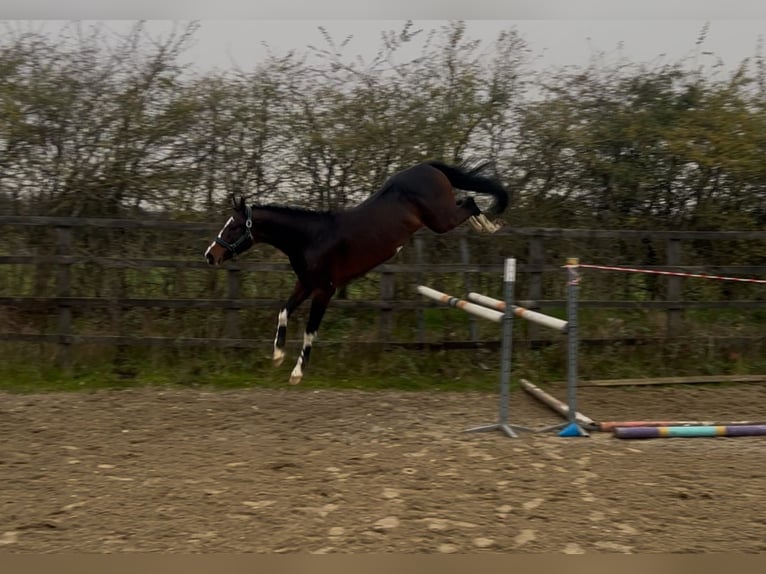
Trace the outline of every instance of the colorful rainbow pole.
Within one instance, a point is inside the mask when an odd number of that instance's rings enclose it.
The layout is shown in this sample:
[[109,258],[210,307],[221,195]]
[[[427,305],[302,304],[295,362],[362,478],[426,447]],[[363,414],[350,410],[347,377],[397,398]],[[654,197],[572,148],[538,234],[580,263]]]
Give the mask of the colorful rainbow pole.
[[663,421],[651,420],[637,421],[605,421],[597,423],[598,430],[608,432],[612,431],[617,428],[642,427],[664,427],[687,426],[723,426],[764,425],[766,422],[744,421],[731,421],[727,422],[709,421],[677,421],[665,420]]
[[631,427],[619,427],[614,429],[614,436],[623,439],[636,439],[682,437],[722,437],[755,436],[766,435],[766,425],[752,425],[714,426],[707,425],[699,426]]

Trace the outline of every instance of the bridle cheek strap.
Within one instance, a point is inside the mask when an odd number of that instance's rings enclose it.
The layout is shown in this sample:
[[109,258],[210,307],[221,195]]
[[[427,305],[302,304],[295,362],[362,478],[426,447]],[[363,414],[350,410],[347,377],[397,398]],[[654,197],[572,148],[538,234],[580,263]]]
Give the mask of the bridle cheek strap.
[[245,213],[246,217],[245,224],[245,232],[233,243],[229,243],[219,236],[214,239],[215,243],[220,245],[232,253],[232,255],[237,255],[237,248],[248,239],[252,240],[252,210],[250,206],[245,206]]

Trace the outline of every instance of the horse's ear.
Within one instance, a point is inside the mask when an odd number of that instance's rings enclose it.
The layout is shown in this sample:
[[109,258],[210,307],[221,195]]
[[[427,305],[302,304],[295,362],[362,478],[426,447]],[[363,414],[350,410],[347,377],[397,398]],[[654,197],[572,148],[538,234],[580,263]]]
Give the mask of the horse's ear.
[[232,208],[237,212],[244,213],[246,208],[244,195],[238,199],[237,199],[235,195],[231,197]]

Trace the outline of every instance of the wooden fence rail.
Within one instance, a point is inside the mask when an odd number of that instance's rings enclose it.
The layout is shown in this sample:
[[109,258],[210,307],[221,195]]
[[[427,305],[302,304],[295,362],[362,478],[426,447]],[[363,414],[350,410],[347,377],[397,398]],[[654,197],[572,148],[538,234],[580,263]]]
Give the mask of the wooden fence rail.
[[[155,269],[198,270],[209,269],[201,257],[193,258],[93,256],[76,253],[74,234],[87,229],[155,230],[210,236],[218,229],[210,224],[161,220],[0,216],[0,224],[4,230],[46,227],[54,231],[52,243],[42,253],[0,253],[0,272],[10,267],[34,270],[40,266],[54,268],[55,286],[51,295],[41,296],[0,293],[0,308],[49,313],[55,313],[55,332],[31,333],[0,327],[0,340],[57,343],[59,362],[67,365],[71,360],[71,344],[100,343],[109,345],[252,346],[264,341],[241,337],[241,312],[250,309],[278,309],[285,301],[274,297],[245,297],[242,288],[242,272],[285,273],[291,270],[286,262],[241,259],[221,268],[218,272],[226,276],[225,294],[220,298],[136,297],[124,294],[101,297],[75,296],[72,286],[76,265],[89,264],[105,269]],[[639,241],[647,239],[665,244],[665,264],[641,266],[648,269],[763,277],[766,273],[766,265],[682,265],[684,241],[742,241],[766,243],[766,231],[683,232],[679,231],[601,230],[528,228],[508,228],[500,231],[496,238],[521,238],[526,246],[526,260],[520,253],[519,275],[524,276],[525,291],[516,295],[521,305],[533,309],[564,309],[565,301],[545,293],[545,275],[560,272],[562,267],[546,253],[546,241],[565,239],[580,242],[599,240]],[[436,236],[421,231],[413,239],[414,261],[407,263],[396,261],[381,265],[375,271],[379,279],[378,297],[373,299],[335,299],[332,306],[340,309],[375,310],[379,315],[377,343],[410,345],[427,345],[424,311],[435,304],[416,296],[413,289],[410,299],[396,298],[396,277],[407,276],[407,284],[427,283],[434,274],[446,274],[459,278],[465,292],[473,290],[477,274],[502,274],[503,264],[501,257],[496,263],[481,262],[472,246],[473,236],[461,229],[450,234],[457,243],[452,262],[427,261],[426,243]],[[129,309],[134,308],[219,310],[224,316],[221,337],[145,337],[124,332],[92,335],[75,333],[73,327],[73,309]],[[683,312],[689,309],[766,309],[766,295],[754,299],[684,300],[681,277],[664,277],[664,299],[643,300],[595,299],[579,301],[582,308],[623,309],[658,309],[666,312],[666,336],[677,337],[683,332]],[[413,311],[417,334],[415,341],[397,341],[393,334],[395,311]],[[476,321],[469,321],[467,343],[481,343]],[[526,336],[532,340],[538,337],[537,331],[530,325]]]

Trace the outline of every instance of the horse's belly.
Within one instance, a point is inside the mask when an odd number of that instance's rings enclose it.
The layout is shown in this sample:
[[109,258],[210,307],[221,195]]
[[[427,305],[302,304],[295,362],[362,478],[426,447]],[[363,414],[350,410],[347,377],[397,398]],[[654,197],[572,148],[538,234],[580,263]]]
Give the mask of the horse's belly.
[[354,249],[344,261],[340,261],[336,266],[335,273],[335,285],[339,287],[353,280],[363,276],[377,267],[394,257],[403,247],[401,244],[385,250],[367,249]]

